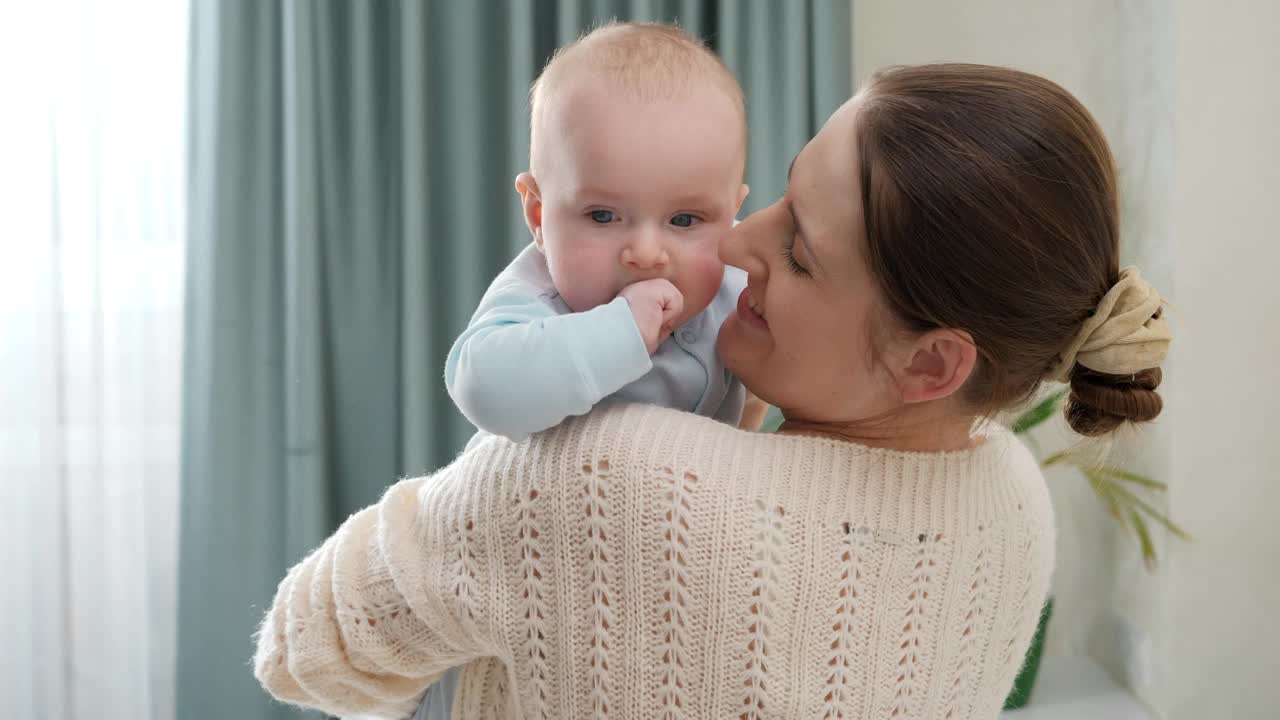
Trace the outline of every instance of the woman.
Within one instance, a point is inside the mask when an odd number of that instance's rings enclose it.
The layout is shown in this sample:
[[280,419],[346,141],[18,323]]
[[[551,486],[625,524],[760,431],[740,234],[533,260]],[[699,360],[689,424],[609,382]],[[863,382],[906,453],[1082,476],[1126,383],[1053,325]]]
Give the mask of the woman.
[[721,243],[723,260],[748,271],[749,287],[718,339],[726,363],[758,396],[782,409],[787,420],[777,435],[749,434],[693,415],[642,406],[606,406],[519,445],[489,438],[434,476],[397,483],[377,505],[360,512],[286,577],[259,634],[255,674],[275,697],[337,713],[406,717],[439,673],[460,665],[453,717],[993,718],[1010,688],[1035,628],[1053,565],[1054,522],[1039,465],[1006,429],[982,419],[1026,400],[1044,380],[1069,380],[1068,422],[1087,436],[1157,415],[1159,368],[1170,341],[1157,294],[1133,269],[1119,270],[1115,170],[1097,125],[1073,97],[1045,79],[1005,69],[967,65],[894,68],[876,75],[795,158],[785,197],[744,221]]

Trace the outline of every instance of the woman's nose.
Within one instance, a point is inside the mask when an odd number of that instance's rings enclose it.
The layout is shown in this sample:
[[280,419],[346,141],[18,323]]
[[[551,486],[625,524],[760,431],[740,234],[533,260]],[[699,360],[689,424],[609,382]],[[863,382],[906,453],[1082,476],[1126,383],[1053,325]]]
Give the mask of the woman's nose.
[[750,274],[763,273],[765,266],[755,251],[762,228],[762,216],[765,211],[761,210],[749,216],[723,235],[718,245],[719,257],[723,263],[745,270]]
[[643,271],[664,270],[670,260],[663,244],[654,232],[645,229],[641,229],[632,236],[622,252],[622,263],[632,269]]

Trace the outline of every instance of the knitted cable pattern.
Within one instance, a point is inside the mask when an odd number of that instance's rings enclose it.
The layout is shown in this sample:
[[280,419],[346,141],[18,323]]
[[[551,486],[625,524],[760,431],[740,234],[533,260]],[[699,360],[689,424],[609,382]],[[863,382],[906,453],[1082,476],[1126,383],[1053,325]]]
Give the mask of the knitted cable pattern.
[[327,542],[287,573],[258,633],[254,672],[267,691],[284,701],[337,714],[407,718],[430,683],[449,667],[462,666],[453,715],[458,718],[669,718],[987,719],[996,716],[1025,654],[1047,592],[1053,559],[1054,525],[1044,480],[1034,459],[1007,430],[991,425],[974,449],[947,453],[906,453],[817,438],[751,434],[693,415],[644,405],[601,408],[520,444],[488,438],[433,475],[395,483],[379,503],[352,516]]

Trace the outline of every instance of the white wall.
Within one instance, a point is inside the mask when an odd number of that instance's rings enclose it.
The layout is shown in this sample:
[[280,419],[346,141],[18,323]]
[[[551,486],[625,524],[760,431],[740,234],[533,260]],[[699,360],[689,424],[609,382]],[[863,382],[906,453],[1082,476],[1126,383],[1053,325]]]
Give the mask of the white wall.
[[1178,3],[1176,236],[1177,260],[1174,289],[1181,340],[1169,376],[1169,402],[1178,408],[1172,452],[1174,508],[1196,532],[1198,542],[1178,548],[1171,558],[1168,587],[1172,611],[1166,631],[1169,671],[1161,698],[1170,718],[1280,718],[1280,626],[1275,619],[1280,606],[1280,437],[1278,433],[1280,346],[1280,218],[1275,217],[1280,195],[1280,3],[1258,1],[1204,2],[1187,0]]
[[[1167,720],[1280,717],[1269,681],[1280,665],[1280,635],[1264,609],[1280,606],[1280,542],[1270,528],[1272,514],[1280,515],[1280,476],[1280,449],[1270,417],[1280,405],[1280,393],[1268,370],[1280,366],[1280,280],[1269,280],[1280,265],[1279,223],[1263,215],[1280,196],[1280,46],[1269,37],[1280,25],[1280,3],[1149,0],[853,0],[854,82],[883,64],[957,60],[1009,65],[1048,76],[1076,94],[1101,122],[1120,164],[1124,233],[1122,253],[1171,298],[1176,339],[1165,377],[1166,412],[1159,422],[1118,446],[1110,459],[1170,482],[1169,512],[1197,537],[1191,545],[1156,536],[1162,563],[1155,575],[1144,571],[1135,542],[1116,528],[1080,478],[1068,472],[1049,475],[1061,531],[1054,590],[1057,601],[1048,652],[1093,655]],[[1060,425],[1038,436],[1046,450],[1072,441]]]

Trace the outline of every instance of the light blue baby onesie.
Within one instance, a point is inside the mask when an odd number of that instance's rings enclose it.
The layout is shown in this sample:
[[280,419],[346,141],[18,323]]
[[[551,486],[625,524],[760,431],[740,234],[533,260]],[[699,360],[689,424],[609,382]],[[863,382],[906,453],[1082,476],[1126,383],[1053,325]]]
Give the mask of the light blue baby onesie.
[[445,383],[450,395],[463,414],[481,430],[519,441],[536,432],[553,427],[568,417],[582,415],[607,397],[685,410],[737,425],[746,396],[743,386],[721,363],[715,347],[720,324],[733,312],[746,280],[744,271],[726,266],[720,289],[708,307],[673,333],[651,356],[647,351],[626,300],[621,297],[589,311],[575,314],[566,306],[554,287],[543,255],[532,243],[491,283],[468,327],[451,348],[445,367]]

